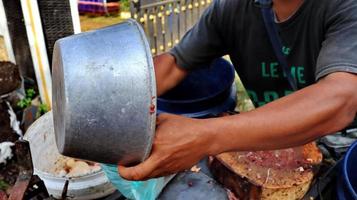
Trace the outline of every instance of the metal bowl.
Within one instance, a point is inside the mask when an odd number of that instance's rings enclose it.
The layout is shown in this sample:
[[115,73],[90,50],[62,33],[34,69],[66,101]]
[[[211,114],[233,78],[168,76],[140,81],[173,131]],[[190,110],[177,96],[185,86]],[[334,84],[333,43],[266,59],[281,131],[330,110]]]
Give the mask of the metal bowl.
[[156,110],[156,85],[152,57],[149,46],[144,33],[139,24],[133,20],[129,20],[123,23],[98,30],[75,35],[58,40],[55,45],[54,50],[52,67],[53,71],[53,110],[56,141],[59,152],[67,156],[103,163],[130,165],[143,161],[150,153],[155,130]]

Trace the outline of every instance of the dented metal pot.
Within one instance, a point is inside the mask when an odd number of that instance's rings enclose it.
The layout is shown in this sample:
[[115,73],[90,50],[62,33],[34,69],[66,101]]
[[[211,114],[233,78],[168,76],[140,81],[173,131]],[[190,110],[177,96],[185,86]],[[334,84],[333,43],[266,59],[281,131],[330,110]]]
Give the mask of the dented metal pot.
[[152,57],[149,46],[144,33],[139,24],[133,20],[129,20],[123,23],[98,30],[74,35],[59,40],[55,43],[52,66],[53,72],[53,110],[56,141],[59,152],[67,156],[104,163],[121,164],[128,165],[143,161],[150,152],[155,131],[156,109],[156,85]]

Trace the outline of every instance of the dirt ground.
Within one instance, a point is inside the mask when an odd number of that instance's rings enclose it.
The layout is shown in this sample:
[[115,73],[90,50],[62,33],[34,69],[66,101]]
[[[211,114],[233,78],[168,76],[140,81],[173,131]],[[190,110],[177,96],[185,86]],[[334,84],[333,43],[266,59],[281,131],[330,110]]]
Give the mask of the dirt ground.
[[8,59],[7,53],[5,47],[4,39],[1,35],[0,37],[0,61],[7,61]]
[[119,23],[123,21],[122,17],[120,15],[114,16],[94,16],[82,15],[80,16],[81,30],[84,32],[90,30],[92,30],[107,26],[108,26]]

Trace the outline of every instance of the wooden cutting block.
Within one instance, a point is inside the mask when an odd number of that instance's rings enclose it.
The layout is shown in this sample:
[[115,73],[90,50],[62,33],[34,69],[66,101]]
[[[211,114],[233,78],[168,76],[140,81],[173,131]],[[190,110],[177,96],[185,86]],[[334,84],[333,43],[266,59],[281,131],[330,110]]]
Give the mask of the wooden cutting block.
[[316,167],[322,160],[322,155],[314,142],[300,147],[279,150],[269,151],[245,152],[232,152],[220,154],[211,160],[210,167],[212,173],[218,181],[233,192],[238,199],[281,200],[290,200],[301,199],[308,190],[316,171]]
[[[302,198],[308,190],[316,172],[318,167],[322,160],[322,155],[314,142],[306,145],[298,147],[280,150],[251,152],[234,152],[224,153],[212,158],[209,164],[210,169],[216,180],[229,189],[240,200],[295,200]],[[237,98],[238,99],[237,110],[244,112],[250,111],[254,109],[254,105],[248,96],[243,95],[246,93],[239,79],[236,76],[236,82],[239,94]]]

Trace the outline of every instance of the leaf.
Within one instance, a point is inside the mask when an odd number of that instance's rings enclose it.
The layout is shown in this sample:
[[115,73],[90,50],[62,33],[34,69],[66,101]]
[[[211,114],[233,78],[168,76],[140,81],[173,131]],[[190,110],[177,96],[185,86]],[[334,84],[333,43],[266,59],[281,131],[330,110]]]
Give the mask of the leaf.
[[49,110],[47,105],[43,103],[41,103],[38,108],[36,115],[36,118],[38,118],[44,114],[48,112],[48,110]]
[[35,96],[36,92],[33,88],[29,88],[31,89],[27,89],[26,92],[26,98],[27,98],[31,99]]
[[6,182],[4,180],[0,180],[0,190],[6,191],[7,189],[10,185]]

